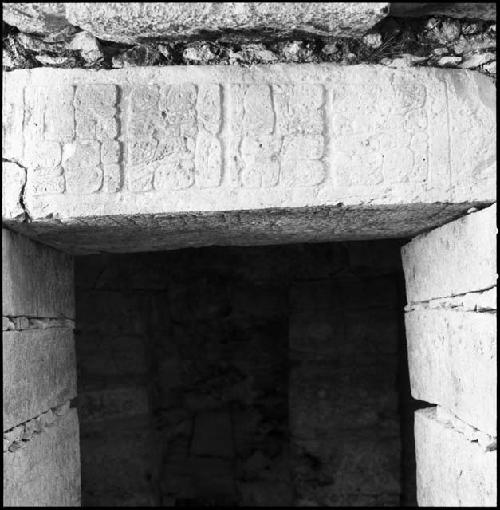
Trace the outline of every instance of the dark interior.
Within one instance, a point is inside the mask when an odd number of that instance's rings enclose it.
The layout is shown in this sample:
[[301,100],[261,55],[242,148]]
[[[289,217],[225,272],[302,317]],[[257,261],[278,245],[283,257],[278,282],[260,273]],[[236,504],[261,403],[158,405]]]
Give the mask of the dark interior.
[[82,471],[83,506],[415,506],[415,475],[413,439],[413,403],[410,397],[404,335],[403,309],[406,302],[400,250],[406,239],[363,242],[303,244],[253,247],[211,247],[160,252],[76,257],[77,348]]

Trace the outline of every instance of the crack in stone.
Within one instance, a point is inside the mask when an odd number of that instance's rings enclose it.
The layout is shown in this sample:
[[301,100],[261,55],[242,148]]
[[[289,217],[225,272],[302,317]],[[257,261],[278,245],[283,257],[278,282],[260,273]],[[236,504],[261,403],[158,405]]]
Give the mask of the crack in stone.
[[31,223],[33,220],[32,216],[29,211],[26,201],[26,188],[28,176],[28,168],[20,163],[17,159],[11,158],[6,158],[2,157],[2,163],[9,163],[14,164],[24,170],[24,182],[21,187],[18,198],[18,203],[23,211],[22,215],[23,215],[22,223]]
[[71,405],[71,401],[67,401],[62,404],[50,408],[46,411],[37,416],[17,425],[3,432],[3,453],[13,453],[27,446],[30,441],[37,435],[39,435],[47,429],[57,425],[62,418],[69,410]]

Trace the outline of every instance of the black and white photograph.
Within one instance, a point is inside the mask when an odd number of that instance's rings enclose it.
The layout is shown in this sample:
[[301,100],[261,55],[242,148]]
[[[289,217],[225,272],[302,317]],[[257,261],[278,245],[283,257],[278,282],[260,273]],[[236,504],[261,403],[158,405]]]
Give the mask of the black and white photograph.
[[496,3],[288,2],[2,2],[2,273],[3,507],[497,507],[497,416]]

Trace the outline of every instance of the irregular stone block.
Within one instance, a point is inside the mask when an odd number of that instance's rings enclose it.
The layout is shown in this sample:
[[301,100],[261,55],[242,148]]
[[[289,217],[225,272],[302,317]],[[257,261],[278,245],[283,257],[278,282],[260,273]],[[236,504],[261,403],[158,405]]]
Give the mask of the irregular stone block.
[[419,506],[448,507],[497,507],[497,474],[496,470],[497,456],[497,451],[484,451],[478,443],[470,441],[445,421],[439,419],[436,408],[428,408],[415,411],[415,449],[417,472],[417,500]]
[[409,303],[422,301],[487,289],[495,285],[497,279],[496,258],[496,204],[477,212],[470,214],[421,236],[417,237],[401,249],[406,283],[407,299]]
[[72,257],[56,250],[33,241],[21,235],[2,228],[2,295],[3,315],[10,316],[54,317],[61,316],[74,319],[73,264]]
[[4,465],[4,491],[3,502],[4,506],[47,507],[62,506],[81,507],[80,494],[80,450],[78,420],[76,409],[72,409],[59,420],[56,425],[46,428],[39,434],[35,434],[25,447],[12,452],[5,452],[3,457]]
[[450,410],[461,419],[473,426],[490,434],[496,435],[497,364],[496,359],[496,314],[438,310],[414,310],[405,314],[409,369],[412,395],[416,399],[438,404]]
[[48,33],[59,30],[69,23],[85,30],[102,39],[130,43],[146,38],[183,39],[197,37],[206,37],[207,31],[227,39],[226,33],[234,34],[240,32],[242,38],[254,38],[258,32],[261,38],[271,35],[290,36],[298,31],[307,34],[350,37],[362,34],[383,18],[388,12],[388,3],[379,2],[371,3],[290,3],[286,5],[275,2],[242,2],[237,5],[230,3],[182,3],[134,2],[92,6],[88,3],[6,4],[4,8],[4,20],[26,32]]
[[4,331],[2,335],[3,377],[3,401],[4,429],[10,428],[29,419],[33,418],[52,407],[56,406],[76,396],[76,361],[73,334],[71,330],[57,329],[37,330],[11,331]]

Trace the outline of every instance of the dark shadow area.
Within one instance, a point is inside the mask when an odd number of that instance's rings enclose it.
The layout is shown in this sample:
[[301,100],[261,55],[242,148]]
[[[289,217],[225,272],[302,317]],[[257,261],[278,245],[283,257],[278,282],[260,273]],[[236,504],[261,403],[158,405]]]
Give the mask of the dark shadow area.
[[410,398],[403,322],[404,288],[400,251],[404,239],[366,242],[302,244],[258,247],[215,247],[159,252],[76,257],[76,280],[78,381],[82,468],[82,497],[84,506],[409,506],[415,502],[413,427],[414,404]]

